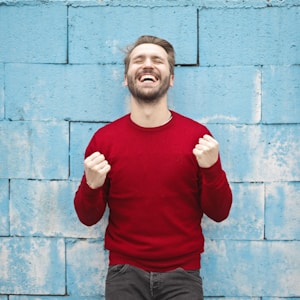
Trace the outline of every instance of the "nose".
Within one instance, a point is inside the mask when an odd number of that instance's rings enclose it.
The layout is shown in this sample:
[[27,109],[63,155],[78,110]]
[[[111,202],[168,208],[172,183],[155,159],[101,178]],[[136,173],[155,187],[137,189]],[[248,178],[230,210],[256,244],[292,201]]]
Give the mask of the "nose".
[[146,68],[153,68],[153,62],[151,58],[150,57],[146,57],[148,58],[145,58],[143,67]]

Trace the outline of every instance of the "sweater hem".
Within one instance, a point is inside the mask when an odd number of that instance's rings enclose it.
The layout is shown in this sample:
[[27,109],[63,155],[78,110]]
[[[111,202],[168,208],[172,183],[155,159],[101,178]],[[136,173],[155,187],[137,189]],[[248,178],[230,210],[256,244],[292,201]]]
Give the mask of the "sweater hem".
[[200,261],[201,259],[201,254],[196,254],[186,255],[181,257],[177,257],[173,259],[160,260],[154,261],[145,260],[124,255],[111,251],[110,250],[109,257],[109,266],[120,264],[128,264],[139,268],[149,272],[166,272],[174,270],[178,268],[181,268],[185,270],[196,270],[200,269],[201,265]]

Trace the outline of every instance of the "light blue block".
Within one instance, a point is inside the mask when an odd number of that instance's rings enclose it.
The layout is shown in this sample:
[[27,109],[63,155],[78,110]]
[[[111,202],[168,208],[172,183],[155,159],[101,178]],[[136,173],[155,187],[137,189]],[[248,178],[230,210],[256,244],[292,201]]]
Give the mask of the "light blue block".
[[263,90],[262,103],[262,121],[265,123],[276,123],[280,124],[285,123],[300,123],[300,65],[295,66],[281,66],[263,67],[263,77],[262,86]]
[[0,120],[3,119],[4,119],[4,64],[1,64],[0,62]]
[[197,9],[194,7],[140,7],[136,6],[130,7],[108,7],[70,7],[69,12],[69,50],[71,63],[123,63],[123,51],[130,43],[131,45],[140,35],[155,35],[168,40],[172,43],[177,54],[177,64],[197,64]]
[[122,86],[124,79],[124,68],[120,66],[84,65],[46,65],[32,64],[30,65],[20,64],[7,65],[6,72],[7,118],[14,120],[59,120],[94,121],[109,121],[118,117],[125,112],[127,105],[126,97],[128,93],[127,88]]
[[286,183],[271,183],[266,185],[266,222],[265,220],[266,239],[271,240],[300,240],[300,197],[299,199],[300,191],[300,182],[288,182]]
[[[224,296],[217,297],[205,297],[204,295],[204,300],[261,300],[261,298],[259,297],[222,297]],[[269,300],[272,300],[272,298],[269,298]]]
[[10,62],[49,63],[65,63],[67,60],[67,7],[63,5],[39,5],[25,6],[1,6],[0,9],[0,39],[0,62]]
[[70,296],[95,297],[104,298],[105,280],[107,271],[108,257],[107,253],[103,247],[103,241],[95,240],[83,240],[81,241],[71,242],[67,244],[67,271],[68,293]]
[[65,245],[63,239],[27,238],[1,238],[0,257],[0,294],[23,294],[32,295],[36,294],[43,295],[65,295]]
[[[100,297],[91,297],[83,296],[85,297],[75,296],[71,296],[66,295],[62,296],[10,296],[10,300],[105,300],[104,297],[98,298]],[[0,295],[0,300],[2,300],[1,296]],[[6,300],[6,298],[3,298],[3,300]]]
[[257,183],[232,183],[233,202],[229,217],[221,223],[216,223],[205,216],[203,219],[202,225],[204,236],[209,239],[238,240],[264,240],[264,185]]
[[[270,297],[272,298],[268,297],[263,297],[260,299],[265,300],[282,300],[282,298],[278,297]],[[299,300],[300,298],[300,297],[285,297],[284,300]]]
[[201,273],[203,277],[204,293],[207,296],[221,295],[227,297],[244,297],[248,296],[253,297],[258,297],[262,296],[269,297],[292,297],[300,294],[300,275],[299,266],[300,260],[299,255],[300,245],[300,241],[290,242],[243,241],[212,241],[206,240],[206,251],[202,258],[202,269]]
[[241,125],[216,125],[210,124],[209,127],[216,139],[219,140],[222,163],[230,181],[245,182],[243,181],[258,182],[287,181],[300,181],[300,140],[296,138],[299,135],[300,125],[263,125],[259,126]]
[[43,179],[64,179],[68,177],[69,167],[68,168],[69,135],[67,122],[6,122],[0,122],[0,173],[0,177],[5,178],[20,178]]
[[225,65],[282,65],[299,64],[300,60],[300,38],[299,34],[300,22],[300,7],[279,7],[259,9],[250,8],[234,9],[201,9],[199,15],[200,37],[199,45],[200,53],[200,63],[202,66]]
[[170,89],[169,98],[170,106],[177,111],[190,117],[205,123],[256,123],[260,121],[261,115],[261,73],[260,69],[253,67],[202,68],[196,67],[182,67],[175,70],[175,80],[174,87]]
[[0,236],[8,236],[9,234],[9,184],[8,180],[2,179],[0,179]]
[[84,171],[84,156],[86,148],[92,137],[97,130],[105,125],[105,123],[76,123],[72,122],[70,129],[70,177],[73,178],[81,179]]
[[11,234],[18,236],[66,237],[81,238],[103,238],[104,233],[106,226],[106,220],[104,220],[94,227],[86,227],[80,222],[75,212],[73,201],[79,182],[57,181],[12,180],[10,191],[10,214]]

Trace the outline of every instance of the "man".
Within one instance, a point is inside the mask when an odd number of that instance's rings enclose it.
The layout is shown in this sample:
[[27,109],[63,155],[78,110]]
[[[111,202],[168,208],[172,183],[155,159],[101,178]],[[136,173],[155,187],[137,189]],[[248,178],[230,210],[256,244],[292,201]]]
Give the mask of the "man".
[[128,51],[125,60],[125,82],[131,94],[130,104],[131,108],[130,113],[98,130],[90,141],[85,154],[84,168],[85,172],[75,197],[75,208],[82,223],[91,226],[100,220],[108,204],[109,210],[109,221],[105,236],[105,246],[109,251],[109,268],[106,280],[106,300],[151,300],[194,300],[203,299],[202,282],[199,272],[201,254],[204,250],[204,239],[201,228],[201,219],[204,213],[215,221],[219,222],[227,218],[231,207],[232,195],[225,173],[222,169],[219,156],[218,143],[211,135],[207,128],[194,121],[168,109],[167,98],[168,88],[174,84],[174,49],[170,43],[160,38],[142,35]]

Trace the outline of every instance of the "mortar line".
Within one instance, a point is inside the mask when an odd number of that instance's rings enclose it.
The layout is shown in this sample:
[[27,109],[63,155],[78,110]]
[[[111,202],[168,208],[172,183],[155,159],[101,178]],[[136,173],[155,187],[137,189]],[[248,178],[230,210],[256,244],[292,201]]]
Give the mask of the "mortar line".
[[69,7],[70,7],[68,4],[67,9],[67,30],[66,34],[67,32],[66,43],[67,41],[66,50],[66,64],[69,64]]

